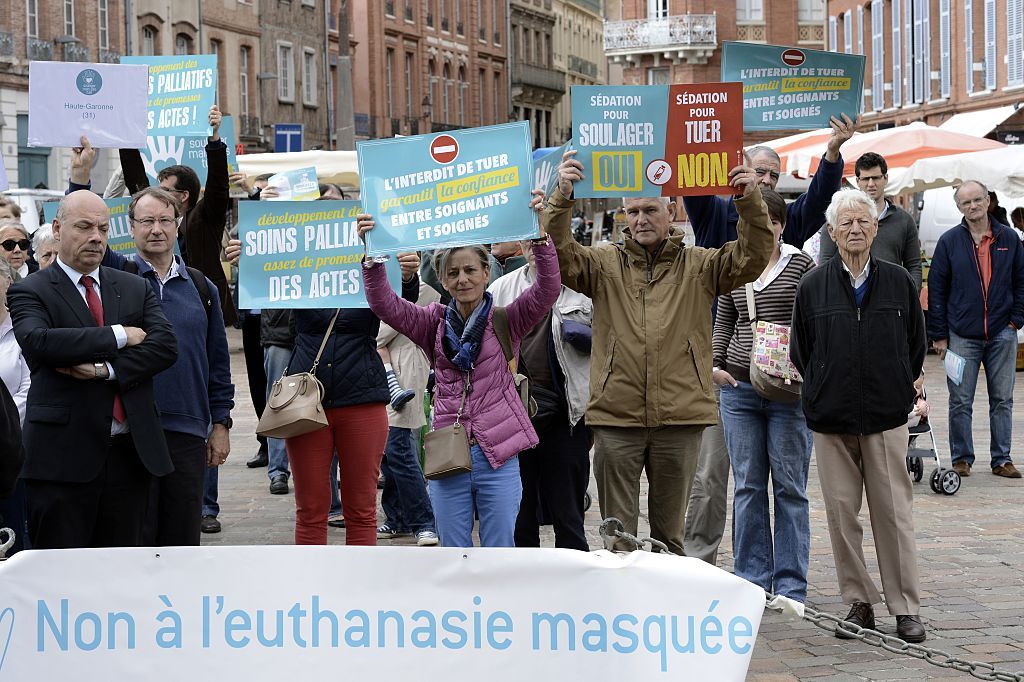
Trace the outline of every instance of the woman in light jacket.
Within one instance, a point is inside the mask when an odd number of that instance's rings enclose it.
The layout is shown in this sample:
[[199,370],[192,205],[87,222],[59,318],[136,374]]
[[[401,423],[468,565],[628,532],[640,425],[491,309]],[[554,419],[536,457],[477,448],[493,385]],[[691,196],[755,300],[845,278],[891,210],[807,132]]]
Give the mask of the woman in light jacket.
[[[514,529],[522,492],[517,454],[538,444],[538,438],[520,398],[493,325],[493,304],[486,288],[490,272],[488,251],[479,245],[440,250],[435,255],[435,267],[452,300],[447,307],[435,302],[424,309],[401,299],[389,288],[382,264],[364,260],[363,278],[369,307],[382,320],[419,345],[434,360],[436,381],[433,429],[454,424],[468,374],[471,387],[460,419],[471,442],[472,471],[429,482],[428,488],[442,545],[471,547],[475,512],[479,517],[481,546],[514,547]],[[524,336],[543,319],[559,295],[560,279],[555,248],[544,233],[533,245],[537,266],[537,281],[507,308],[512,348],[516,353]],[[360,234],[374,227],[371,215],[359,216]]]
[[[584,499],[589,481],[592,435],[583,418],[589,394],[591,330],[593,305],[591,299],[562,285],[556,303],[541,322],[523,340],[519,355],[519,372],[529,376],[531,394],[539,406],[532,421],[540,440],[539,446],[519,454],[520,474],[523,487],[522,504],[516,521],[515,538],[516,547],[540,547],[541,507],[554,528],[555,547],[589,551],[584,525]],[[529,264],[501,277],[488,287],[496,306],[509,305],[526,291],[537,279],[536,261],[529,240],[520,244]]]

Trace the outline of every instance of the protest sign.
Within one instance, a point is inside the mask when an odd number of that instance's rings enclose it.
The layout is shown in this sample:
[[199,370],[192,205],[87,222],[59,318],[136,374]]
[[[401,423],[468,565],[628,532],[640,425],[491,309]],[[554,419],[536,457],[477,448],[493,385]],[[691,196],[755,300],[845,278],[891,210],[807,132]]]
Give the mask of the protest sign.
[[742,96],[740,83],[706,83],[663,86],[572,86],[573,144],[584,167],[584,179],[573,189],[577,198],[603,197],[732,194],[727,171],[742,162]]
[[[144,679],[148,682],[178,682],[202,670],[204,677],[217,680],[305,679],[341,669],[349,679],[478,681],[483,670],[489,682],[531,680],[622,680],[644,682],[681,679],[743,681],[754,649],[765,602],[763,589],[696,559],[638,551],[625,555],[546,548],[437,548],[427,552],[407,547],[366,547],[236,546],[80,549],[21,552],[0,565],[0,642],[4,642],[0,679],[93,682]],[[265,575],[289,576],[273,590],[267,590]]]
[[208,136],[211,132],[208,122],[208,110],[215,104],[217,84],[217,55],[180,55],[176,56],[125,56],[121,58],[121,64],[141,64],[149,66],[148,99],[148,130],[149,135]]
[[278,192],[278,197],[268,197],[267,201],[313,201],[320,198],[316,167],[306,167],[282,172],[271,176],[267,181],[267,186],[276,188]]
[[[239,296],[241,308],[368,308],[362,284],[361,261],[365,250],[357,232],[356,218],[362,209],[357,201],[316,201],[294,202],[240,201],[239,206],[239,237],[242,242],[242,253],[239,259]],[[386,265],[389,280],[396,292],[401,290],[401,274],[396,258],[390,258]]]
[[[103,200],[110,212],[110,220],[107,238],[107,244],[109,249],[129,256],[135,253],[136,249],[135,243],[130,230],[130,222],[128,216],[128,207],[131,201],[131,197],[117,197]],[[44,220],[52,224],[57,212],[59,201],[50,201],[43,204]],[[177,254],[177,243],[175,243],[175,251]]]
[[865,56],[799,48],[725,41],[723,49],[721,72],[723,80],[743,82],[744,128],[749,130],[812,129],[828,128],[830,116],[841,120],[844,113],[853,120],[861,112]]
[[31,61],[29,65],[28,147],[78,147],[82,135],[87,135],[92,146],[98,148],[138,148],[145,145],[147,72],[145,66]]
[[570,140],[558,147],[542,150],[535,150],[533,155],[534,163],[534,189],[545,191],[545,196],[551,196],[558,183],[558,174],[557,169],[561,162],[563,154],[572,148],[572,141]]
[[434,134],[359,142],[357,146],[362,204],[376,220],[376,226],[367,236],[367,252],[373,255],[474,244],[502,242],[537,237],[539,230],[536,215],[529,207],[533,178],[529,122],[520,122]]
[[[200,136],[186,136],[157,134],[148,136],[146,146],[140,150],[144,167],[151,184],[157,184],[157,174],[165,168],[174,165],[184,165],[194,170],[199,178],[200,185],[205,186],[208,173],[208,163],[206,149],[208,138]],[[236,157],[234,121],[232,116],[223,116],[219,131],[220,138],[227,147],[228,174],[237,170],[238,166]]]

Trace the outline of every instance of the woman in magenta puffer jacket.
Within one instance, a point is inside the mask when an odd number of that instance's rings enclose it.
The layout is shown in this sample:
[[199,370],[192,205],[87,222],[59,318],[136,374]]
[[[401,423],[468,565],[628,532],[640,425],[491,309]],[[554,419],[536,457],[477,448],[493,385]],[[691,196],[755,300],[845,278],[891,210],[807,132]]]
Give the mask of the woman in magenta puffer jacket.
[[[382,320],[420,346],[435,362],[436,394],[432,429],[442,428],[455,422],[468,370],[471,386],[461,418],[470,439],[473,471],[430,482],[428,488],[442,545],[471,547],[475,512],[479,517],[481,546],[514,547],[514,527],[522,492],[517,456],[520,451],[536,446],[538,438],[521,401],[492,323],[493,309],[486,287],[489,279],[488,251],[482,246],[466,246],[436,252],[434,265],[443,285],[453,298],[448,307],[438,303],[422,308],[401,299],[390,289],[383,266],[366,261],[363,272],[366,295],[371,309]],[[560,278],[555,249],[545,234],[534,243],[538,280],[507,308],[513,350],[517,355],[521,339],[546,316],[560,293]],[[371,216],[360,216],[360,232],[373,228]]]

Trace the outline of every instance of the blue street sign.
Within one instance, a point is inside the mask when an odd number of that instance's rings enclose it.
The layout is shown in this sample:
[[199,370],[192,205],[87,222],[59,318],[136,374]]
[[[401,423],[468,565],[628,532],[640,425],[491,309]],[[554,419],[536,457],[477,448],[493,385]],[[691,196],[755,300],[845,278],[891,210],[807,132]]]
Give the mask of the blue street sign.
[[285,152],[302,151],[303,145],[303,124],[274,124],[274,136],[275,141],[274,150],[276,153]]

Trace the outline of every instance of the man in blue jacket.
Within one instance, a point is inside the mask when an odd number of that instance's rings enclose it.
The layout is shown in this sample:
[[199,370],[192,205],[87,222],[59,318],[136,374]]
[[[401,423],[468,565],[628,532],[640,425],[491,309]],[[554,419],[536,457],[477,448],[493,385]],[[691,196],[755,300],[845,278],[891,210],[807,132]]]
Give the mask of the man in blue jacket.
[[[705,429],[702,439],[697,471],[688,505],[684,546],[687,556],[698,558],[714,565],[726,523],[729,464],[721,423]],[[843,120],[830,119],[832,130],[825,153],[807,191],[787,206],[787,218],[782,236],[783,242],[800,248],[825,222],[825,211],[842,182],[844,161],[840,153],[841,146],[852,137],[857,123],[843,115]],[[733,197],[709,196],[683,197],[683,204],[694,231],[696,247],[721,248],[726,242],[737,240],[736,225],[738,218]],[[762,186],[775,190],[781,174],[781,158],[771,147],[757,146],[748,150],[749,163],[754,169]]]
[[949,393],[949,437],[953,467],[962,477],[970,475],[975,458],[972,433],[972,411],[980,365],[985,365],[989,401],[991,470],[995,475],[1008,478],[1021,478],[1010,457],[1017,332],[1024,324],[1024,247],[1014,230],[989,216],[989,192],[982,183],[968,179],[957,188],[953,198],[964,217],[960,225],[945,232],[936,245],[928,280],[928,335],[937,351],[944,357],[947,349],[964,359],[960,383],[947,378]]
[[147,280],[159,300],[164,314],[173,325],[179,348],[176,364],[154,377],[155,400],[175,471],[152,482],[144,530],[144,543],[153,546],[199,546],[205,471],[224,463],[230,451],[231,410],[234,405],[234,388],[231,382],[229,354],[224,322],[215,285],[197,270],[185,266],[180,257],[174,255],[173,247],[182,212],[176,196],[161,188],[149,187],[135,194],[128,210],[131,231],[136,247],[136,254],[130,258],[109,249],[105,259],[121,270],[133,272]]

